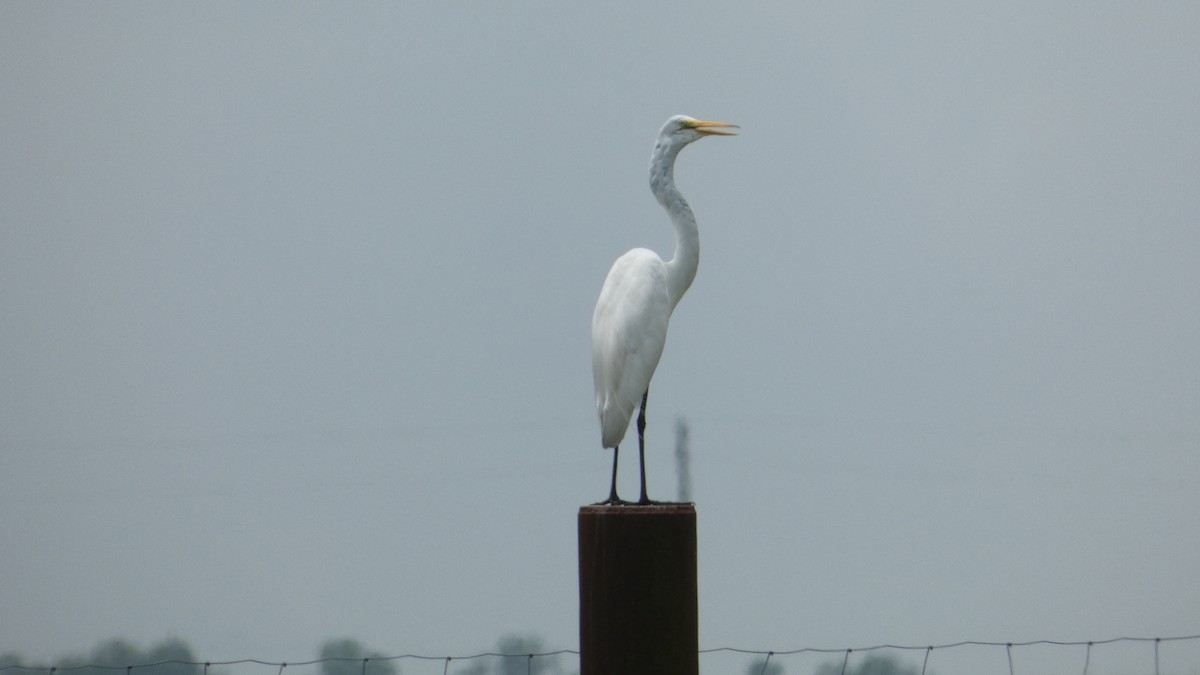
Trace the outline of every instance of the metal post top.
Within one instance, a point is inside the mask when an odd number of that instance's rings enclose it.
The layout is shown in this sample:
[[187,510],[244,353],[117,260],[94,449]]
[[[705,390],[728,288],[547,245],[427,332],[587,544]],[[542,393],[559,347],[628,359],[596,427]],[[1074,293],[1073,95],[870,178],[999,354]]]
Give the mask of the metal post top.
[[635,504],[614,505],[602,504],[587,505],[580,507],[579,514],[594,516],[627,516],[650,515],[660,516],[681,515],[694,515],[696,511],[694,503],[686,502],[671,502],[673,503]]

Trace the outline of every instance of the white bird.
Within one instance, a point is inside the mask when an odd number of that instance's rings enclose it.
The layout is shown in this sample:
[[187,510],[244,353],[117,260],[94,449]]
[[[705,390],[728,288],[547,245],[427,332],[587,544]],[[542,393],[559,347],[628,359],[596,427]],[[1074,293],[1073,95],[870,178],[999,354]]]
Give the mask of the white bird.
[[708,135],[735,135],[720,129],[737,127],[733,124],[697,120],[686,116],[673,116],[662,126],[652,152],[649,179],[651,191],[669,215],[676,232],[676,249],[673,257],[666,262],[652,251],[637,247],[618,258],[606,277],[594,313],[592,327],[593,367],[596,402],[602,434],[602,447],[614,449],[612,481],[608,499],[600,504],[623,504],[616,494],[618,449],[639,399],[641,404],[637,425],[641,476],[640,504],[652,503],[647,494],[644,455],[645,413],[649,384],[664,349],[669,318],[696,275],[699,259],[699,236],[695,217],[690,207],[676,187],[673,174],[676,157],[685,146]]

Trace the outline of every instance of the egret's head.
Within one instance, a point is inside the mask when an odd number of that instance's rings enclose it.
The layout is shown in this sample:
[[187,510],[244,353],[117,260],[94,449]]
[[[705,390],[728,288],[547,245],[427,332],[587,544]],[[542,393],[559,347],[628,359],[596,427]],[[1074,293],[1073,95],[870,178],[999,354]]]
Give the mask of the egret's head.
[[728,123],[698,120],[687,116],[677,115],[668,119],[660,132],[660,139],[669,141],[674,144],[685,145],[710,135],[719,135],[723,136],[736,135],[735,132],[727,131],[722,129],[737,128],[737,125]]

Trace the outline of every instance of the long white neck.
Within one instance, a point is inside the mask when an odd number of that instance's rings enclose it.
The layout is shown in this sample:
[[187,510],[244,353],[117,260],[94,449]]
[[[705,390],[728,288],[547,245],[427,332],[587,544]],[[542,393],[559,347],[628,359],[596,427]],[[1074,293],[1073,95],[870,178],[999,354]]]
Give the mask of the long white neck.
[[695,217],[689,205],[675,185],[673,173],[676,157],[684,145],[660,140],[653,149],[650,170],[650,187],[657,200],[668,213],[676,232],[676,247],[674,255],[667,263],[667,281],[673,310],[692,283],[697,272],[699,260],[699,236]]

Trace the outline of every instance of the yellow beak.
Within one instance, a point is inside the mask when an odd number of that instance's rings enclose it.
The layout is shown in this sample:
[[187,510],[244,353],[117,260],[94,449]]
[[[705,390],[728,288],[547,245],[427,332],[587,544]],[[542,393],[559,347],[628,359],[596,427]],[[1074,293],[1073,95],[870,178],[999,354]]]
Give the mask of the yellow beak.
[[736,135],[736,132],[725,131],[719,130],[726,128],[739,128],[738,125],[729,123],[710,121],[694,121],[688,125],[695,129],[700,133],[706,135],[718,135],[727,136]]

